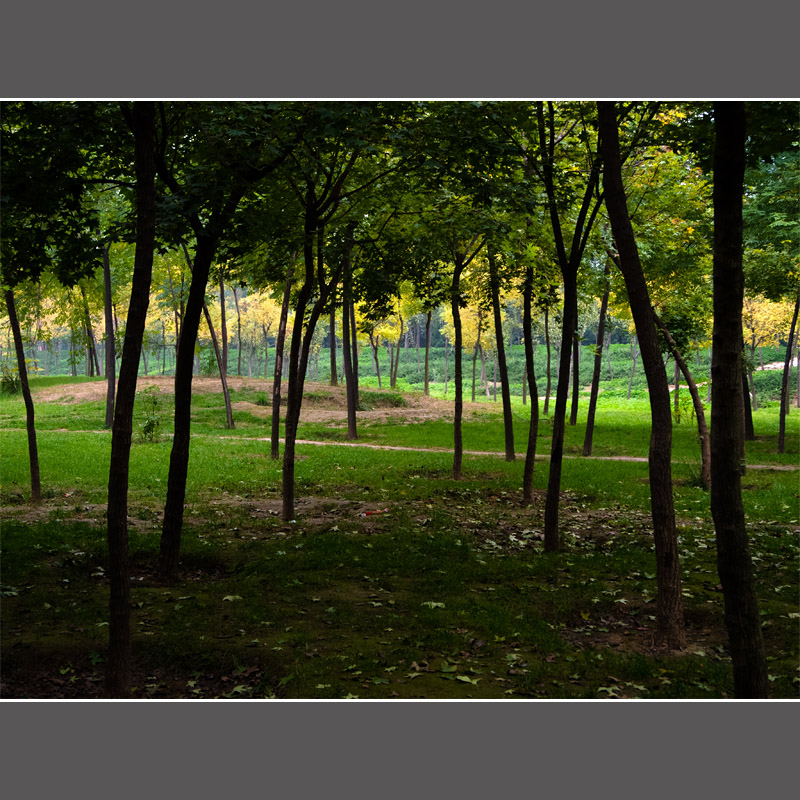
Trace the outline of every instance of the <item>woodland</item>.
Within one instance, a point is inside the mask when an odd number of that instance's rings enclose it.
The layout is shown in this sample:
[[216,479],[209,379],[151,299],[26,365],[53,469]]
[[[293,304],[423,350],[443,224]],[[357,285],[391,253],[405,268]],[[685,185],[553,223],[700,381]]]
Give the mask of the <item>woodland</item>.
[[798,696],[798,468],[800,408],[800,104],[791,102],[287,102],[3,102],[2,106],[0,388],[3,697],[392,698],[778,698]]

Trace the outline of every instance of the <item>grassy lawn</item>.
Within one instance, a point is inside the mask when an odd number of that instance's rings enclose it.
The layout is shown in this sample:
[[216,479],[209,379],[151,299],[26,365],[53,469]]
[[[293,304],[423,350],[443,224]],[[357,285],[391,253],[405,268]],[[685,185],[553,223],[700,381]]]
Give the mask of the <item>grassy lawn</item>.
[[[237,389],[234,399],[257,407],[235,412],[236,430],[226,431],[219,393],[196,396],[180,582],[167,588],[154,579],[170,451],[168,401],[164,402],[157,441],[136,440],[132,452],[129,500],[135,697],[420,698],[721,698],[733,693],[707,493],[692,485],[699,457],[690,424],[675,425],[674,472],[688,645],[682,652],[653,649],[655,576],[646,463],[572,458],[564,461],[561,514],[563,553],[542,552],[543,500],[548,462],[537,462],[534,506],[520,505],[522,461],[507,463],[499,456],[466,456],[463,481],[450,478],[452,425],[443,419],[412,420],[401,394],[368,389],[361,400],[365,407],[394,409],[389,420],[360,423],[361,442],[444,449],[433,453],[342,447],[346,420],[302,422],[299,437],[332,443],[297,446],[297,520],[285,524],[280,518],[280,463],[269,459],[269,417],[256,414],[263,388]],[[44,502],[38,509],[27,505],[27,452],[21,399],[0,399],[2,470],[2,692],[4,697],[97,697],[102,691],[108,596],[104,518],[111,433],[102,430],[103,403],[36,403]],[[744,478],[744,498],[766,642],[772,697],[798,697],[798,472],[751,469]],[[646,456],[650,422],[646,402],[609,399],[597,409],[595,455]],[[776,409],[756,412],[757,442],[748,445],[749,463],[797,464],[800,414],[790,414],[785,457],[775,457]],[[464,431],[464,448],[499,452],[503,444],[499,402],[471,408]],[[585,403],[577,426],[567,430],[567,455],[577,455],[583,440]],[[527,439],[527,406],[515,405],[517,451]],[[548,454],[550,426],[543,420],[538,452]],[[144,419],[144,404],[137,403],[137,430]]]

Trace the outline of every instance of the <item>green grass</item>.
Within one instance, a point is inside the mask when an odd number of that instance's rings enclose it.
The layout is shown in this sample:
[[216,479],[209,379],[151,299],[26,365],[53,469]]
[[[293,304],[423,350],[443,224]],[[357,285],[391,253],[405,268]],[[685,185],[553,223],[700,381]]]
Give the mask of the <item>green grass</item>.
[[[297,447],[297,520],[286,524],[279,519],[281,464],[269,459],[269,419],[236,414],[237,429],[225,431],[220,394],[196,396],[179,585],[164,588],[154,578],[171,443],[167,436],[154,443],[136,440],[132,448],[129,501],[135,695],[146,697],[416,697],[439,698],[565,697],[713,698],[733,695],[707,492],[691,486],[698,459],[690,426],[676,426],[674,475],[689,648],[677,655],[653,651],[655,571],[646,463],[565,459],[560,517],[564,551],[556,556],[542,552],[543,500],[548,462],[536,463],[536,504],[526,509],[520,503],[522,460],[507,464],[500,456],[466,456],[462,481],[452,481],[452,426],[446,421],[359,427],[362,441],[444,448],[441,452],[380,451],[330,445]],[[38,433],[45,503],[39,515],[29,515],[27,449],[19,400],[0,399],[2,468],[3,676],[13,696],[98,696],[101,691],[108,599],[104,512],[111,432],[63,432],[99,428],[103,404],[37,404],[37,417],[53,421]],[[743,490],[774,697],[798,697],[797,575],[798,473],[749,469]],[[650,424],[644,403],[614,400],[598,410],[596,452],[646,455]],[[498,451],[503,440],[499,404],[488,404],[465,424],[465,448]],[[756,429],[764,438],[748,447],[751,462],[774,463],[775,410],[765,409],[756,415]],[[366,390],[363,400],[402,408],[401,394]],[[790,414],[787,461],[797,463],[798,413]],[[567,431],[567,454],[582,444],[581,420]],[[302,425],[299,436],[311,439],[322,428],[340,436],[342,427]],[[549,424],[543,421],[539,452],[547,455]],[[518,451],[527,435],[526,421],[517,421]]]

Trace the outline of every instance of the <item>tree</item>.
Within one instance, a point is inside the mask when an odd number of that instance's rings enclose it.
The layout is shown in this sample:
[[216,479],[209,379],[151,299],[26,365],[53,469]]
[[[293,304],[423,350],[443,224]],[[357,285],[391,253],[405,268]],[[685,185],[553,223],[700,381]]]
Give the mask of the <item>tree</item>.
[[133,412],[142,340],[150,297],[153,256],[155,244],[155,105],[151,102],[137,102],[130,111],[123,106],[123,112],[132,130],[135,142],[134,162],[136,175],[136,249],[131,297],[128,313],[112,432],[107,508],[110,594],[109,599],[109,647],[106,665],[106,694],[110,697],[126,697],[129,691],[131,642],[130,633],[130,587],[127,526],[127,495]]
[[745,111],[743,102],[716,103],[714,109],[716,136],[714,155],[714,324],[713,337],[711,439],[711,510],[715,525],[717,545],[717,564],[724,596],[725,620],[729,635],[736,696],[740,698],[766,697],[768,688],[765,655],[742,502],[740,461],[743,432],[737,411],[741,390],[742,308],[744,279],[742,261],[742,204],[745,157]]
[[657,636],[662,643],[675,648],[683,646],[685,640],[681,593],[680,565],[672,490],[671,457],[671,422],[670,399],[648,292],[628,211],[623,181],[616,112],[614,103],[599,102],[598,110],[604,169],[603,175],[606,206],[631,307],[649,389],[651,410],[651,434],[649,456],[649,469],[653,527],[656,551],[657,583]]
[[157,174],[169,192],[170,205],[178,211],[172,216],[177,238],[182,240],[187,226],[196,241],[192,279],[181,328],[181,345],[176,359],[174,429],[159,559],[159,573],[163,580],[173,583],[177,575],[189,455],[191,394],[194,349],[210,270],[223,237],[235,224],[236,213],[242,199],[282,165],[296,144],[283,126],[279,109],[267,104],[180,104],[169,110],[161,104],[161,138],[156,153]]

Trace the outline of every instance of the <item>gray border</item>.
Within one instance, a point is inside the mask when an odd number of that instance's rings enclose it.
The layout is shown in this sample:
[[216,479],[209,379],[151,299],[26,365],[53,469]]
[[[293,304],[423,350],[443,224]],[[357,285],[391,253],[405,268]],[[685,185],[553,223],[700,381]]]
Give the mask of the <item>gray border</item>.
[[[505,1],[485,9],[432,3],[377,8],[364,2],[334,5],[320,17],[308,3],[287,8],[264,7],[259,19],[241,0],[212,11],[143,2],[108,15],[108,5],[96,2],[55,6],[34,2],[4,10],[4,39],[0,54],[2,98],[263,97],[475,98],[479,97],[788,98],[798,96],[794,58],[796,22],[776,0],[758,5],[758,19],[719,13],[711,3],[653,5],[649,16],[640,3],[527,8]],[[167,794],[174,786],[181,795],[231,793],[232,788],[262,789],[286,798],[345,793],[358,797],[499,796],[513,790],[554,792],[566,797],[607,784],[616,796],[671,796],[681,784],[715,795],[757,788],[760,796],[782,796],[794,780],[792,747],[797,725],[787,703],[569,703],[565,702],[443,703],[160,703],[3,702],[0,753],[4,786],[16,797],[31,798],[77,790],[87,795]]]
[[267,4],[256,9],[246,0],[232,0],[221,6],[149,1],[118,7],[109,20],[109,5],[95,0],[60,5],[34,0],[4,10],[4,39],[0,53],[1,97],[14,98],[313,98],[623,98],[693,99],[735,97],[789,98],[797,95],[796,48],[797,13],[778,0],[764,0],[749,17],[742,6],[731,6],[723,12],[710,0],[644,6],[632,0],[612,0],[606,3],[531,4],[522,6],[514,0],[482,4],[455,4],[438,0],[379,6],[366,0],[347,0],[334,4]]

